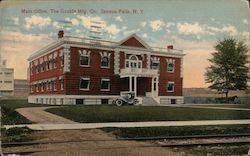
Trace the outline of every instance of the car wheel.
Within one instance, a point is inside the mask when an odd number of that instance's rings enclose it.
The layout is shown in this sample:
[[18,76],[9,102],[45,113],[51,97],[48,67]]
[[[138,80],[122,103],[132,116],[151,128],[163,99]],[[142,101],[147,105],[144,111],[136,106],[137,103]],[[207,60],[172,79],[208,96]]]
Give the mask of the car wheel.
[[121,99],[117,99],[115,102],[116,105],[118,106],[122,106],[123,105],[123,101]]

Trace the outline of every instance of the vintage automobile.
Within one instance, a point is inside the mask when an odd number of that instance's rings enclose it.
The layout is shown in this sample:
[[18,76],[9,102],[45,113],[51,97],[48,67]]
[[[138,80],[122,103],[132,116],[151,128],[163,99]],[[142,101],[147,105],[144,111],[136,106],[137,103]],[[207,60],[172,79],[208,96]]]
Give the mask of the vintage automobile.
[[136,97],[135,99],[135,93],[133,92],[126,92],[122,94],[120,94],[122,95],[118,98],[114,100],[114,103],[118,106],[127,105],[125,104],[130,105],[135,105],[139,103],[139,101]]

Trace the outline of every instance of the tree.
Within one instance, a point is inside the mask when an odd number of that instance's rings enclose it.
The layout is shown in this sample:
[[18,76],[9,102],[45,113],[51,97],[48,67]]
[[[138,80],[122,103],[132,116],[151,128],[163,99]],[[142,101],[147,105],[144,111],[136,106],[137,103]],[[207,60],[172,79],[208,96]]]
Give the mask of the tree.
[[225,93],[226,97],[227,100],[228,98],[228,94],[230,90],[245,90],[247,87],[247,82],[249,78],[248,75],[249,70],[247,66],[245,65],[248,63],[247,59],[247,55],[248,49],[245,43],[242,41],[237,42],[235,39],[231,38],[226,38],[223,40],[218,42],[214,47],[216,51],[212,54],[212,58],[208,60],[211,62],[211,66],[207,68],[207,70],[205,74],[206,79],[206,83],[210,83],[211,84],[208,88],[214,89],[218,90],[217,91]]

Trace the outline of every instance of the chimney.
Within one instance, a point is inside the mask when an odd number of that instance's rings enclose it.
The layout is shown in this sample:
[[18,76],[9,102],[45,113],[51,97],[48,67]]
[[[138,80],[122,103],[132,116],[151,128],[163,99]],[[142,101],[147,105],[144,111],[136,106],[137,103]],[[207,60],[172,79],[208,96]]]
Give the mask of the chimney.
[[168,45],[167,48],[169,49],[173,49],[173,45]]
[[64,31],[62,30],[61,29],[58,33],[58,39],[63,38],[64,34]]

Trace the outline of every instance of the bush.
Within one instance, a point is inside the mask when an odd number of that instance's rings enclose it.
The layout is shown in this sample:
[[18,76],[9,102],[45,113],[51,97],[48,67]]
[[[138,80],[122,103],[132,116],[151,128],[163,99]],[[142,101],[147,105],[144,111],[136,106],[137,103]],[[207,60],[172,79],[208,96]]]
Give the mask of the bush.
[[5,130],[2,131],[3,135],[6,139],[5,138],[5,142],[20,142],[29,141],[33,140],[31,136],[30,138],[30,134],[34,131],[32,130],[27,127],[14,127],[16,128],[12,128]]

